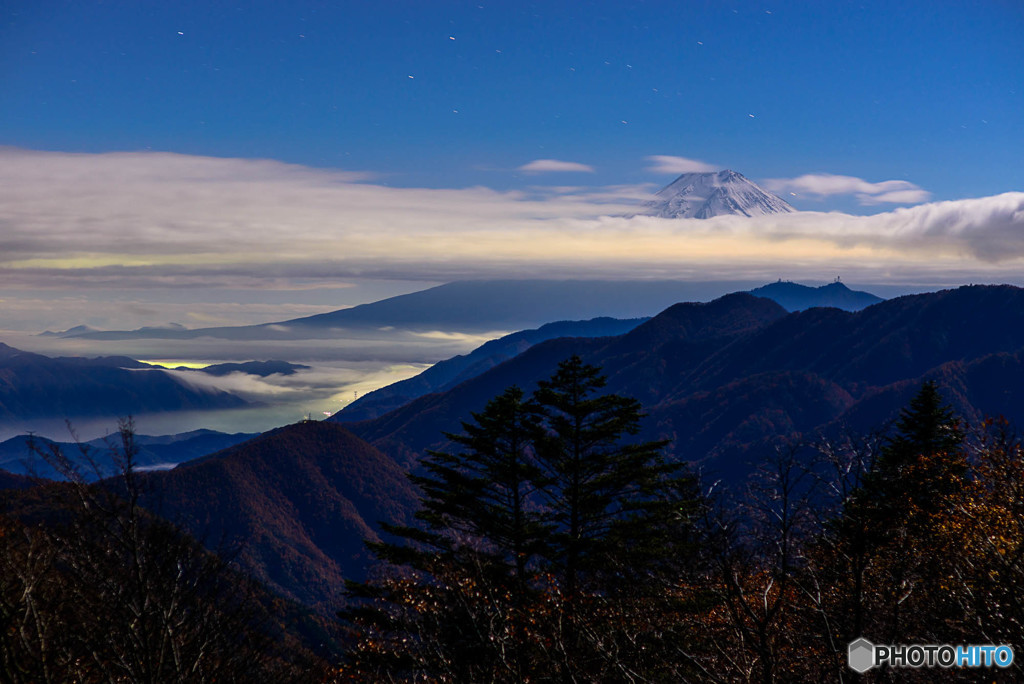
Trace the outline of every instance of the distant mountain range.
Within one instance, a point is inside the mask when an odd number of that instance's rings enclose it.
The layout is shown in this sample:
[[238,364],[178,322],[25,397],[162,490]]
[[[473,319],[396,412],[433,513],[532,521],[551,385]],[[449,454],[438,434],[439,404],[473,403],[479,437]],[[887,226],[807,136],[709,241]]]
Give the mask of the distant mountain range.
[[95,332],[101,332],[100,330],[87,325],[78,325],[63,331],[44,331],[38,335],[42,337],[56,337],[60,338],[77,336]]
[[311,366],[292,363],[280,360],[269,360],[267,361],[247,361],[249,362],[211,364],[202,368],[179,367],[174,370],[201,372],[213,376],[224,376],[233,373],[240,373],[262,377],[278,374],[283,375],[292,375],[301,370],[308,370]]
[[441,331],[483,332],[532,328],[554,321],[587,319],[600,317],[633,318],[649,316],[678,301],[705,299],[749,286],[741,282],[699,283],[670,281],[530,280],[494,280],[490,281],[458,281],[421,291],[321,314],[259,325],[195,329],[161,328],[153,327],[130,331],[88,331],[65,336],[96,340],[150,339],[189,339],[200,337],[247,340],[254,339],[311,339],[336,337],[342,330],[351,335],[363,330],[376,331],[383,327],[417,331]]
[[486,343],[469,354],[457,356],[438,363],[416,376],[387,386],[360,397],[332,417],[336,422],[354,422],[373,418],[400,407],[423,395],[447,390],[521,353],[539,342],[562,337],[598,337],[622,335],[649,319],[627,319],[597,318],[587,321],[566,321],[547,324],[539,328],[514,333]]
[[955,408],[970,421],[992,414],[1024,421],[1024,290],[1008,286],[972,286],[949,291],[896,298],[853,313],[823,307],[790,314],[773,302],[747,294],[733,294],[706,304],[677,304],[619,338],[559,339],[538,343],[520,355],[442,393],[426,395],[378,418],[348,425],[356,433],[409,468],[426,449],[444,447],[443,431],[458,432],[462,420],[512,383],[531,391],[538,380],[548,377],[558,362],[574,353],[603,368],[609,379],[608,389],[639,398],[648,414],[644,437],[671,439],[673,456],[699,462],[734,479],[749,471],[746,460],[758,460],[767,442],[780,436],[809,435],[845,424],[865,431],[892,417],[924,379],[938,379]]
[[232,408],[245,406],[248,402],[234,395],[214,389],[201,389],[181,383],[165,372],[126,357],[83,358],[79,357],[49,357],[16,349],[0,342],[0,421],[53,417],[124,416],[143,413],[184,410]]
[[[45,331],[39,335],[43,337],[55,337],[59,338],[80,337],[96,333],[103,333],[104,331],[85,325],[79,325],[64,331]],[[172,333],[187,330],[186,326],[176,323],[168,323],[168,324],[157,326],[145,326],[128,332],[136,333],[142,335],[153,333],[160,334],[169,332]]]
[[[21,420],[46,419],[72,419],[107,416],[113,418],[150,413],[189,410],[208,410],[250,406],[249,401],[230,392],[183,382],[161,366],[149,364],[124,356],[88,357],[51,357],[19,350],[0,342],[0,423]],[[239,373],[264,377],[276,374],[289,375],[311,367],[277,360],[216,364],[200,369],[181,367],[173,370],[217,376]]]
[[848,311],[857,311],[883,301],[883,298],[867,292],[851,290],[838,281],[817,288],[780,280],[780,281],[750,290],[750,294],[772,300],[791,312],[817,307],[833,307]]
[[749,217],[795,212],[794,208],[778,197],[764,190],[739,173],[731,170],[725,170],[717,172],[684,173],[656,194],[655,199],[645,205],[644,214],[665,218],[687,218],[704,219],[726,215],[739,215]]
[[[59,442],[37,436],[22,435],[0,442],[0,470],[22,475],[30,474],[50,479],[63,479],[63,474],[56,471],[38,452],[49,453],[55,448],[77,465],[79,473],[88,480],[110,476],[117,473],[119,469],[117,461],[120,445],[117,434],[110,437],[93,439],[79,445],[73,442]],[[228,434],[210,430],[196,430],[181,434],[157,436],[136,435],[135,442],[138,449],[136,463],[142,470],[165,468],[204,456],[253,438],[254,434],[240,433]],[[86,453],[81,453],[84,446]]]
[[[619,335],[627,332],[649,319],[635,319],[623,320],[600,318],[588,321],[552,323],[537,329],[518,332],[487,343],[469,354],[437,363],[415,377],[384,387],[361,397],[333,416],[331,420],[345,423],[371,419],[398,408],[416,398],[431,393],[445,391],[507,360],[540,342],[561,337],[595,337]],[[820,306],[830,306],[849,311],[854,311],[885,300],[869,293],[851,290],[839,282],[815,288],[790,282],[779,281],[750,291],[754,295],[775,301],[788,311],[797,311]]]
[[680,301],[705,301],[730,292],[748,289],[758,284],[743,281],[693,282],[671,280],[649,281],[565,280],[494,280],[454,282],[417,292],[327,313],[259,325],[193,329],[174,327],[150,327],[129,331],[102,331],[74,329],[53,335],[94,340],[161,339],[191,339],[199,337],[245,340],[278,339],[330,339],[342,334],[359,336],[363,330],[377,333],[382,328],[412,331],[485,332],[534,328],[554,321],[591,319],[601,317],[627,319],[651,316]]
[[[336,336],[347,326],[438,329],[447,326],[490,331],[504,326],[517,327],[520,321],[577,310],[585,314],[595,311],[656,311],[707,285],[670,281],[643,282],[581,281],[491,281],[454,283],[362,306],[276,324],[223,329],[233,335],[294,335],[299,337]],[[50,358],[0,345],[0,420],[110,416],[190,409],[216,409],[246,406],[246,400],[228,392],[198,388],[162,372],[162,368],[122,356],[93,358],[71,357]],[[549,324],[537,329],[530,328],[467,356],[443,362],[407,382],[369,394],[345,410],[344,420],[353,421],[376,417],[421,395],[446,390],[543,340],[559,337],[586,337],[619,335],[638,325],[642,318],[615,319],[603,317],[586,322]],[[816,288],[781,281],[751,290],[754,294],[780,302],[790,311],[825,305],[854,310],[882,300],[871,294],[853,291],[838,283]],[[310,367],[281,360],[215,364],[198,370],[182,367],[175,370],[219,376],[237,372],[265,377],[276,374],[290,375]],[[127,331],[125,337],[163,335],[187,337],[209,334],[209,330],[187,330],[178,325]],[[50,336],[116,339],[122,333],[74,329]]]

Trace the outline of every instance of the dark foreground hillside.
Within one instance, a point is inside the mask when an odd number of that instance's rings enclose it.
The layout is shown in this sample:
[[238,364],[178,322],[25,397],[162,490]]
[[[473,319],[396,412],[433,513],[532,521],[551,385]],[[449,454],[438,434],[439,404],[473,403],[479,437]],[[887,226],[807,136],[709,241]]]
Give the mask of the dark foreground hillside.
[[379,539],[379,521],[404,525],[415,511],[415,494],[403,471],[393,461],[339,425],[307,421],[274,430],[242,444],[164,472],[151,473],[146,477],[152,490],[147,504],[210,545],[238,549],[238,561],[248,572],[275,591],[307,605],[325,607],[337,601],[345,579],[365,577],[370,558],[363,541]]
[[[141,507],[144,484],[127,468],[117,477],[102,483],[38,481],[0,494],[0,679],[13,684],[35,684],[39,682],[297,682],[324,681],[338,653],[335,627],[304,608],[268,592],[225,556],[218,556],[179,528]],[[124,463],[130,464],[131,447],[126,445]]]

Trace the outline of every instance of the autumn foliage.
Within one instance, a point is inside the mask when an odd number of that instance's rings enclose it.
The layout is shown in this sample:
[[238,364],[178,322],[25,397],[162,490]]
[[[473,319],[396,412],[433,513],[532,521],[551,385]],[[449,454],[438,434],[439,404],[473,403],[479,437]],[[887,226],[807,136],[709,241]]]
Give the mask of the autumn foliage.
[[[82,480],[6,494],[0,520],[0,682],[236,682],[339,681],[372,682],[719,682],[1014,681],[1024,678],[1024,455],[1021,442],[1003,420],[967,427],[946,407],[939,386],[926,382],[892,426],[874,435],[833,434],[779,442],[765,450],[746,486],[729,490],[665,458],[664,443],[638,439],[642,413],[638,401],[605,391],[601,371],[573,357],[529,395],[511,386],[449,436],[450,449],[427,453],[410,479],[422,496],[414,523],[383,525],[383,540],[368,545],[380,562],[367,581],[341,586],[343,650],[329,666],[299,638],[285,602],[146,507],[145,482],[131,468],[132,431],[121,431],[124,465],[119,476],[93,485]],[[859,676],[846,666],[847,645],[860,636],[878,644],[1010,644],[1021,657],[1009,670],[874,670]]]
[[140,506],[145,485],[133,467],[136,448],[130,423],[119,431],[119,476],[94,485],[78,475],[71,461],[57,450],[45,455],[70,478],[67,483],[52,483],[5,499],[0,519],[0,681],[15,683],[113,682],[178,683],[277,681],[311,681],[321,669],[317,659],[275,628],[281,614],[264,590],[173,524]]
[[[725,493],[681,487],[671,500],[677,517],[653,515],[639,528],[626,523],[600,540],[615,551],[593,556],[576,577],[568,570],[564,541],[572,503],[525,496],[523,509],[535,535],[513,555],[507,537],[493,536],[472,515],[475,493],[467,457],[448,454],[426,462],[435,477],[442,462],[451,488],[421,475],[427,494],[424,511],[461,511],[461,516],[423,514],[424,527],[405,530],[406,543],[376,547],[387,568],[379,579],[350,587],[350,608],[343,613],[355,642],[342,676],[349,681],[671,681],[746,682],[915,681],[986,681],[1023,676],[1019,663],[1008,672],[969,670],[876,670],[860,676],[846,666],[847,643],[862,636],[876,643],[1010,644],[1024,654],[1024,464],[1020,444],[1003,424],[990,422],[971,434],[942,402],[939,387],[927,382],[888,433],[874,438],[837,438],[781,447],[768,454],[744,491]],[[519,445],[520,474],[534,496],[548,486],[540,466],[551,422],[539,411],[534,436]],[[597,509],[628,522],[630,506],[606,501]],[[494,416],[494,403],[465,428],[470,436]],[[672,471],[658,471],[652,482],[667,486]],[[464,436],[456,443],[481,446]]]

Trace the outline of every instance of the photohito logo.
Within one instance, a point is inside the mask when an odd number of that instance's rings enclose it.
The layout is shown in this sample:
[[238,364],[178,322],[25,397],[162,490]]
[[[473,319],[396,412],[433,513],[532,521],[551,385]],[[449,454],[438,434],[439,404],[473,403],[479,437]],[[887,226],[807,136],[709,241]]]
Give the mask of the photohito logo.
[[1012,647],[1007,645],[905,645],[876,645],[861,637],[848,645],[848,666],[858,673],[863,673],[875,667],[887,666],[904,668],[935,667],[949,668],[954,667],[1008,667],[1013,663],[1014,655]]

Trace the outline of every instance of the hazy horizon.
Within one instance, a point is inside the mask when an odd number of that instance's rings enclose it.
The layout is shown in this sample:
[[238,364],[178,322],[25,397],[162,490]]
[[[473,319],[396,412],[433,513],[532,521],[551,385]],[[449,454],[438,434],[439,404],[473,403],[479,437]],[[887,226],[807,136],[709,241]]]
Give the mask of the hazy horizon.
[[[12,331],[0,331],[0,340],[19,349],[52,356],[126,356],[170,369],[185,366],[200,367],[222,362],[279,359],[310,366],[291,375],[256,376],[238,372],[222,376],[175,370],[166,371],[190,387],[228,391],[253,403],[250,407],[201,411],[179,411],[133,416],[140,434],[175,434],[203,428],[227,432],[260,432],[311,416],[319,419],[339,411],[359,396],[420,373],[435,362],[466,353],[493,339],[514,331],[510,329],[478,333],[438,330],[432,333],[393,329],[339,331],[334,338],[279,340],[233,340],[204,337],[193,339],[171,339],[143,338],[116,340],[51,337]],[[0,424],[0,440],[30,432],[58,441],[71,439],[66,419],[84,441],[116,432],[117,417],[70,417],[17,420]],[[727,293],[768,284],[764,281],[691,283],[692,301],[706,301]],[[930,289],[894,285],[867,287],[844,282],[853,290],[866,290],[886,298]],[[655,307],[640,315],[654,315],[660,312]]]

